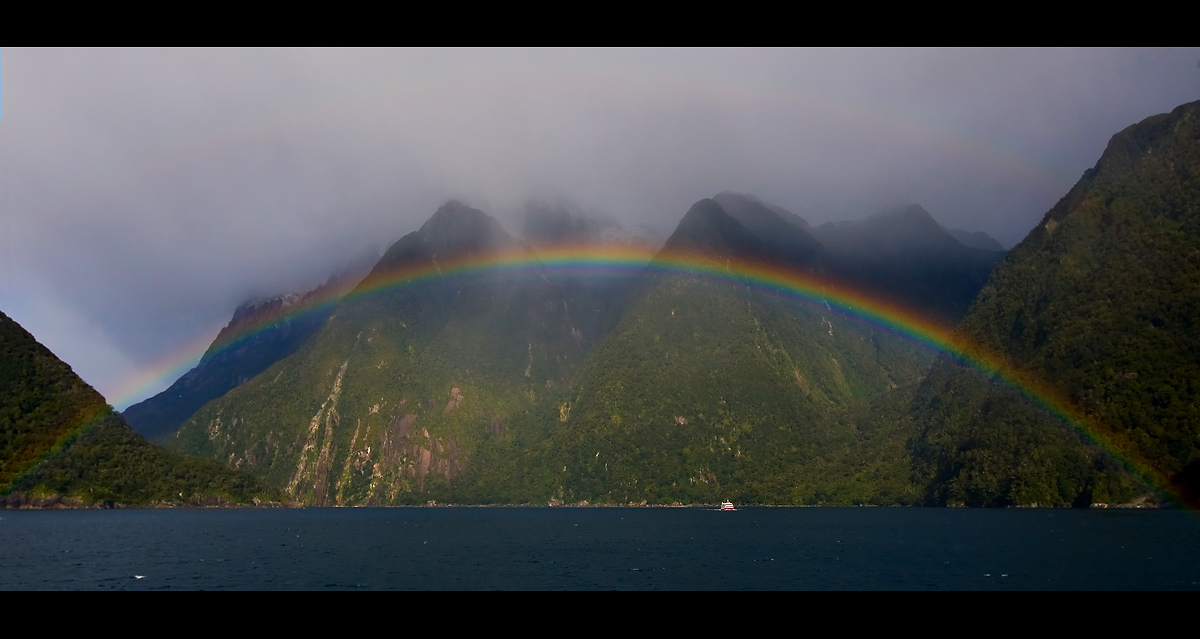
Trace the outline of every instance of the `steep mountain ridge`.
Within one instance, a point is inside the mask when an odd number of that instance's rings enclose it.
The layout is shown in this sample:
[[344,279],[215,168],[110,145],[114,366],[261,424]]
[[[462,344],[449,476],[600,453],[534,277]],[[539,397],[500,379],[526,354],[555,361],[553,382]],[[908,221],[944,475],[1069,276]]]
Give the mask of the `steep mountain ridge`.
[[783,209],[762,202],[748,195],[721,193],[712,199],[727,215],[738,222],[766,247],[774,260],[800,267],[820,268],[824,249],[818,240],[812,236],[808,224],[801,218]]
[[168,504],[201,505],[244,503],[261,499],[278,499],[278,495],[250,476],[227,469],[214,461],[186,458],[154,446],[135,433],[105,401],[101,395],[76,376],[73,371],[9,317],[0,312],[0,507],[71,507]]
[[158,394],[126,408],[122,416],[139,433],[151,440],[162,440],[175,432],[182,423],[206,403],[223,395],[292,353],[318,330],[328,316],[331,308],[328,301],[341,297],[357,285],[380,257],[372,251],[363,255],[329,277],[325,284],[303,294],[290,293],[244,303],[236,309],[230,321],[219,333],[196,366]]
[[1066,399],[1067,410],[1116,451],[1117,459],[1049,415],[976,374],[947,361],[937,362],[909,410],[924,431],[911,445],[928,502],[980,505],[1039,504],[1065,505],[1128,500],[1147,488],[1116,461],[1123,457],[1142,472],[1196,499],[1200,464],[1200,333],[1196,326],[1200,304],[1200,103],[1190,103],[1116,133],[1098,161],[995,270],[959,329],[964,338],[1001,357],[1016,370],[1040,380]]
[[960,248],[960,244],[921,205],[913,204],[906,207],[874,214],[863,220],[825,223],[815,229],[816,236],[828,247],[840,252],[888,256],[921,254],[930,251],[946,252]]
[[744,223],[743,216],[743,210],[751,206],[760,206],[770,211],[786,222],[796,226],[805,231],[811,233],[811,226],[804,218],[778,205],[764,201],[751,194],[726,191],[715,195],[712,199],[722,206],[730,215]]
[[3,392],[0,437],[0,490],[42,456],[91,422],[106,409],[106,403],[101,395],[85,383],[64,363],[7,315],[0,314],[0,388]]
[[562,393],[596,335],[586,334],[574,317],[588,310],[574,307],[561,288],[544,276],[512,278],[490,270],[446,273],[444,277],[413,281],[408,274],[437,272],[458,259],[531,251],[482,212],[453,201],[440,208],[421,229],[394,242],[348,302],[339,305],[318,333],[297,351],[262,374],[201,409],[170,442],[179,449],[215,457],[255,471],[308,503],[324,505],[422,503],[426,492],[455,481],[483,441],[505,435],[513,425],[543,402]]

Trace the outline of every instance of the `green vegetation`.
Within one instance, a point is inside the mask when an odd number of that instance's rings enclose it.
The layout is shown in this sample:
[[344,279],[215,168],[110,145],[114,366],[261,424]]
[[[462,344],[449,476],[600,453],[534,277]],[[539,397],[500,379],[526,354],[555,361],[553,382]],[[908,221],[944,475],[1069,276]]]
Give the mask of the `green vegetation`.
[[[862,484],[866,470],[848,454],[864,436],[840,415],[898,385],[915,383],[933,357],[888,333],[859,326],[826,310],[736,287],[684,276],[650,277],[584,291],[557,277],[503,280],[486,273],[391,290],[341,305],[318,334],[290,357],[196,413],[169,445],[249,469],[307,503],[329,505],[426,503],[670,502],[697,503],[733,498],[743,502],[851,503],[876,499]],[[380,270],[462,252],[509,248],[514,241],[483,214],[451,203],[422,228],[388,250]],[[709,200],[690,211],[671,242],[698,244],[714,252],[769,256],[785,247],[766,246]],[[859,484],[845,491],[828,479],[839,476],[858,476]],[[907,465],[889,475],[908,481]]]
[[[731,284],[651,269],[639,276],[586,282],[561,274],[473,273],[347,299],[308,337],[277,351],[255,346],[257,376],[202,406],[168,442],[176,450],[211,458],[201,463],[146,445],[91,389],[12,321],[0,314],[0,481],[10,504],[51,497],[82,504],[242,502],[263,496],[268,485],[310,505],[384,505],[441,503],[671,503],[908,504],[991,506],[1077,506],[1144,499],[1151,487],[1094,442],[1110,442],[1121,458],[1193,500],[1200,492],[1200,102],[1136,124],[1115,136],[1099,162],[994,269],[1003,253],[964,246],[918,206],[859,222],[813,228],[786,211],[732,193],[699,202],[685,215],[666,247],[708,254],[716,262],[751,259],[827,275],[956,322],[964,339],[1063,398],[1086,432],[1078,431],[994,379],[826,308]],[[452,201],[385,253],[372,276],[500,251],[529,250],[481,212]],[[599,229],[548,213],[546,241],[598,235]]]
[[[250,469],[307,503],[327,505],[423,503],[473,465],[481,442],[529,430],[521,425],[566,394],[573,373],[599,335],[591,331],[605,320],[582,316],[590,307],[546,277],[512,280],[494,272],[447,278],[419,286],[395,288],[343,304],[303,347],[247,383],[201,409],[168,443],[172,447]],[[456,202],[443,207],[421,230],[401,239],[387,251],[376,271],[382,272],[485,251],[506,250],[518,245],[493,219]]]
[[72,370],[13,320],[0,312],[0,492],[5,491],[17,475],[95,420],[107,406],[104,398],[76,376]]
[[45,505],[74,506],[153,505],[157,503],[198,504],[246,503],[256,499],[278,500],[281,496],[254,478],[211,461],[184,457],[154,446],[132,431],[104,400],[102,396],[76,376],[72,370],[11,319],[0,312],[0,506],[16,507]]
[[38,465],[16,482],[7,500],[12,506],[35,500],[46,501],[49,496],[68,504],[113,506],[118,505],[227,505],[280,500],[280,495],[252,476],[229,469],[214,461],[179,455],[148,443],[123,422],[117,413],[109,411],[65,447],[63,451]]
[[731,498],[741,503],[853,503],[852,493],[827,481],[832,473],[850,472],[838,464],[860,434],[838,415],[887,391],[891,386],[916,381],[929,357],[893,337],[807,306],[686,277],[665,277],[629,312],[626,320],[593,354],[576,379],[567,409],[547,441],[545,466],[565,469],[558,480],[564,501],[674,503],[712,503]]
[[[1095,443],[1012,390],[949,359],[938,359],[889,333],[815,306],[681,274],[651,275],[586,290],[566,277],[503,279],[493,273],[451,278],[356,299],[337,308],[319,331],[294,353],[201,410],[180,429],[170,445],[250,471],[305,503],[326,505],[452,503],[739,503],[1083,506],[1143,499],[1151,488]],[[1200,102],[1138,124],[1115,136],[1100,162],[985,279],[1001,253],[965,247],[917,207],[856,223],[811,229],[799,219],[738,195],[698,202],[681,221],[667,248],[700,251],[717,260],[750,258],[825,273],[962,322],[962,335],[1063,397],[1092,433],[1180,491],[1200,496],[1200,227],[1200,109]],[[519,247],[491,218],[453,202],[388,250],[376,271]]]
[[[1200,249],[1200,103],[1192,103],[1134,125],[1114,136],[1100,160],[996,269],[959,330],[983,348],[1002,354],[1014,368],[1046,382],[1069,399],[1072,410],[1137,463],[1196,497],[1200,464]],[[927,486],[927,503],[1084,505],[1092,501],[1127,501],[1148,489],[1096,448],[1054,418],[947,360],[937,363],[912,405],[912,416],[924,429],[912,448],[919,470],[917,481]]]

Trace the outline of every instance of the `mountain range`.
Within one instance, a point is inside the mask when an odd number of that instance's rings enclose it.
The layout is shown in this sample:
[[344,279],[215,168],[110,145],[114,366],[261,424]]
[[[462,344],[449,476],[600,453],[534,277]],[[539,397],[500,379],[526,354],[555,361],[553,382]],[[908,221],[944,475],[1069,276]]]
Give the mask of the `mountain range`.
[[[794,213],[745,194],[721,193],[693,204],[664,243],[607,219],[531,203],[519,238],[482,211],[451,200],[372,263],[336,276],[321,290],[243,305],[196,368],[163,393],[125,411],[130,422],[186,459],[201,457],[239,484],[243,501],[255,485],[307,504],[329,506],[447,503],[698,504],[732,499],[741,503],[1014,506],[1193,503],[1200,494],[1200,347],[1195,326],[1200,297],[1200,102],[1131,126],[1113,137],[1101,158],[1021,242],[1008,252],[986,234],[947,229],[916,204],[855,221],[812,225]],[[5,324],[7,390],[0,480],[10,494],[83,494],[52,462],[84,441],[93,432],[131,433],[96,395],[22,331]],[[82,424],[95,413],[112,425],[107,431]]]
[[[600,240],[605,225],[542,209],[530,216],[550,228],[536,236],[538,249],[510,235],[492,217],[454,201],[440,208],[421,229],[395,243],[354,292],[303,345],[253,379],[203,407],[166,443],[177,451],[220,459],[258,474],[306,503],[328,505],[472,502],[697,503],[735,495],[742,501],[783,502],[846,501],[870,491],[858,485],[852,493],[828,480],[833,469],[855,476],[852,450],[860,437],[843,414],[898,386],[916,384],[933,355],[892,333],[805,303],[685,273],[667,264],[676,254],[707,262],[754,261],[847,287],[872,269],[855,256],[879,254],[860,245],[900,228],[911,231],[894,242],[899,256],[886,263],[895,278],[916,267],[942,281],[975,277],[975,289],[982,287],[987,271],[961,273],[964,256],[995,264],[1004,254],[965,247],[919,208],[899,223],[884,215],[842,230],[833,249],[822,243],[800,217],[743,195],[725,193],[693,205],[659,253],[632,270],[609,270],[583,278],[539,260],[539,252]],[[964,308],[975,290],[901,289],[883,276],[865,292],[919,306],[950,298],[938,311],[950,316]],[[899,493],[909,470],[890,463],[885,480]],[[520,274],[500,269],[460,269],[457,264],[521,263]]]

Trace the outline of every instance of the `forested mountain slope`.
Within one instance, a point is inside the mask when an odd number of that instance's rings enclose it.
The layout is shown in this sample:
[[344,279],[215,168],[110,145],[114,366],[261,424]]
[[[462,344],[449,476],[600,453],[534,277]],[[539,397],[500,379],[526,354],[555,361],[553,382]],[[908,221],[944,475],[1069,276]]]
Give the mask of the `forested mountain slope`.
[[9,317],[0,312],[0,504],[12,507],[38,506],[149,505],[157,503],[196,504],[246,503],[256,499],[278,499],[278,494],[246,474],[230,470],[213,461],[188,458],[150,444],[128,427],[102,396],[76,376],[73,371]]
[[[510,277],[500,270],[467,270],[431,277],[445,265],[531,251],[484,213],[453,201],[440,208],[421,229],[393,243],[361,286],[337,307],[321,329],[303,347],[262,374],[201,409],[170,441],[176,449],[213,457],[257,473],[306,502],[321,505],[423,503],[429,490],[453,482],[472,462],[480,443],[504,435],[539,406],[555,404],[598,335],[589,332],[590,316],[603,310],[581,306],[558,284],[543,276]],[[412,273],[425,273],[429,277],[412,279]]]
[[[180,450],[213,457],[253,471],[307,503],[332,505],[421,503],[431,501],[523,503],[553,501],[710,501],[726,488],[751,501],[819,501],[826,484],[818,460],[840,456],[856,435],[833,419],[841,410],[904,383],[915,383],[932,357],[891,335],[855,325],[821,309],[708,280],[649,271],[607,296],[536,266],[513,278],[496,269],[405,280],[405,285],[383,286],[390,273],[428,272],[462,260],[530,251],[483,213],[451,201],[420,229],[392,245],[363,285],[334,311],[322,329],[295,353],[199,411],[171,441]],[[814,246],[811,238],[796,246],[763,242],[712,200],[699,202],[680,224],[665,250],[772,261],[802,267],[805,257],[791,249]],[[611,473],[596,475],[595,465],[608,463]],[[606,317],[621,319],[612,330]]]
[[[846,466],[845,451],[860,446],[862,434],[838,418],[843,412],[920,378],[931,356],[894,335],[846,319],[812,303],[772,296],[761,291],[685,273],[665,273],[650,277],[643,294],[583,366],[550,432],[541,466],[552,471],[559,491],[553,497],[570,502],[715,503],[727,498],[746,503],[849,503],[878,497],[883,484],[907,478],[873,477],[866,492],[857,482],[859,469]],[[747,258],[780,264],[801,263],[812,238],[797,235],[797,247],[761,240],[713,200],[701,200],[685,216],[663,251],[702,254],[718,265]]]
[[[911,447],[929,503],[1077,505],[1131,499],[1147,488],[1115,460],[1128,459],[1131,466],[1195,498],[1200,467],[1200,246],[1200,103],[1191,103],[1133,125],[1114,136],[1099,160],[996,269],[959,329],[965,341],[1004,360],[1011,369],[1047,385],[1050,394],[1066,397],[1067,411],[1096,436],[1087,438],[1005,388],[947,360],[939,361],[919,391],[909,414],[924,430]],[[1108,442],[1109,454],[1092,441]]]

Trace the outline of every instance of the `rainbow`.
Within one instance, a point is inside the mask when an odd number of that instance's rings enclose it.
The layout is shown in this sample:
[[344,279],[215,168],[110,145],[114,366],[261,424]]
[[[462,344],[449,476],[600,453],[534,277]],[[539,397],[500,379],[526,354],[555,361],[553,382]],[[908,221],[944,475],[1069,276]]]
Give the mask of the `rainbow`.
[[92,429],[100,425],[104,419],[113,413],[113,407],[101,404],[84,408],[75,412],[75,414],[58,427],[60,431],[51,444],[34,457],[25,461],[19,469],[10,475],[7,482],[0,484],[0,496],[4,496],[25,479],[40,468],[41,463],[52,458],[69,447],[74,442]]
[[829,278],[755,261],[664,249],[656,252],[636,245],[565,246],[535,253],[528,248],[399,267],[377,268],[352,290],[331,291],[225,334],[219,342],[192,344],[132,381],[123,394],[124,399],[178,377],[206,351],[213,354],[228,350],[264,331],[308,313],[324,312],[335,305],[399,288],[417,286],[451,278],[485,274],[517,278],[556,274],[574,275],[636,273],[695,276],[714,282],[748,287],[779,296],[823,305],[841,314],[875,325],[933,350],[977,371],[1014,391],[1075,429],[1084,439],[1104,450],[1163,494],[1182,504],[1182,498],[1172,489],[1164,473],[1155,464],[1138,453],[1135,446],[1115,435],[1073,405],[1067,396],[1049,384],[1011,365],[1005,357],[967,339],[964,335],[913,310],[870,295]]

